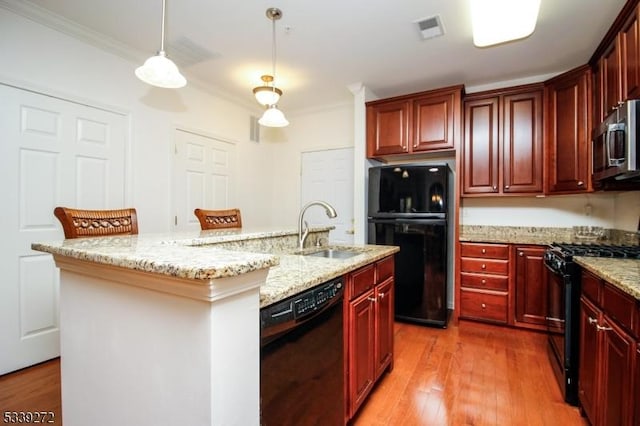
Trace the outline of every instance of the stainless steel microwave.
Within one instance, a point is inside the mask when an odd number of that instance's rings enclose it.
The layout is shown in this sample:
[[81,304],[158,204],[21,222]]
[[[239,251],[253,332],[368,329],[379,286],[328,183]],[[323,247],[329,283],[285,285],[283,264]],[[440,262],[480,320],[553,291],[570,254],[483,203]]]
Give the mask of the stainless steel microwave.
[[640,137],[639,133],[640,117],[640,100],[630,100],[623,103],[613,112],[594,131],[592,154],[592,166],[593,180],[597,181],[607,179],[614,179],[621,180],[640,176],[640,149],[639,145]]

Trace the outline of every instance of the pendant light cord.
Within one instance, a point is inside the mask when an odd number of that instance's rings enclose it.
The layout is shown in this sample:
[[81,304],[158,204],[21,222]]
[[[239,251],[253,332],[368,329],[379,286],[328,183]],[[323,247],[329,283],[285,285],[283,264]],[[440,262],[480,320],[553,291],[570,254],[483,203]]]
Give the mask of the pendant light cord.
[[163,0],[162,5],[162,15],[161,36],[161,43],[160,52],[164,52],[164,48],[165,30],[165,22],[166,4],[166,0]]
[[272,23],[272,75],[273,73],[272,92],[276,93],[275,92],[276,84],[275,80],[276,78],[276,30],[275,17],[271,17]]

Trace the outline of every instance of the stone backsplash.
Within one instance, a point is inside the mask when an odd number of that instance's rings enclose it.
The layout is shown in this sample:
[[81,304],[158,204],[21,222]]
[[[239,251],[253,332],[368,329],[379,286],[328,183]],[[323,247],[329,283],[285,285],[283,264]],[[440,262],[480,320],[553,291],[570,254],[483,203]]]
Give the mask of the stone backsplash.
[[492,226],[476,225],[461,225],[459,241],[491,242],[497,242],[519,244],[527,244],[546,245],[554,242],[573,243],[594,243],[620,245],[639,245],[639,237],[637,233],[613,229],[605,229],[604,237],[600,239],[594,240],[576,237],[573,228],[547,227]]

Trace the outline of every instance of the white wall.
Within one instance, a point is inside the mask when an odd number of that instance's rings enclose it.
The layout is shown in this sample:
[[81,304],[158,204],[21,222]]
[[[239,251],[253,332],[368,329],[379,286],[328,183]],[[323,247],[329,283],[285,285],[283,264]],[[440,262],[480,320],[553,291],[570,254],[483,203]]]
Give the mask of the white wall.
[[272,180],[272,196],[269,206],[273,214],[271,220],[274,224],[290,226],[297,226],[297,221],[300,208],[300,178],[301,156],[302,152],[352,147],[354,134],[353,127],[354,120],[353,105],[349,103],[331,106],[318,110],[299,111],[295,114],[287,114],[287,118],[291,124],[282,130],[276,128],[262,129],[263,143],[269,143],[273,149],[274,168],[271,176]]
[[130,114],[130,129],[131,160],[127,202],[138,209],[140,232],[156,232],[169,230],[170,224],[170,179],[171,149],[175,127],[198,130],[237,142],[238,164],[247,165],[240,168],[243,173],[237,180],[237,202],[243,213],[243,222],[254,225],[269,225],[272,219],[271,214],[265,214],[264,207],[271,208],[272,188],[270,176],[273,167],[272,150],[269,146],[249,142],[249,118],[251,111],[238,104],[207,93],[191,85],[179,90],[169,90],[150,87],[137,79],[133,73],[138,64],[100,49],[62,33],[0,8],[0,55],[2,62],[0,69],[0,81],[93,105],[101,105]]
[[534,226],[557,227],[571,227],[575,225],[597,225],[612,228],[616,222],[614,205],[615,193],[601,194],[558,196],[540,198],[530,197],[463,198],[461,204],[461,224],[466,225]]
[[627,192],[616,194],[615,199],[615,220],[614,227],[617,229],[629,231],[640,231],[640,191],[630,191]]

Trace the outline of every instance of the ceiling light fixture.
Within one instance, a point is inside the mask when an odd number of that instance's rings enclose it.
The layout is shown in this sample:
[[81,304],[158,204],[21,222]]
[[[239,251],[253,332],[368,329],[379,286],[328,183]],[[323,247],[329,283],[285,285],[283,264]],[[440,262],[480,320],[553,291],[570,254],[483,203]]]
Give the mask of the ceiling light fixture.
[[541,0],[469,0],[471,13],[474,44],[478,47],[484,47],[524,38],[532,34],[535,28]]
[[168,58],[164,50],[165,26],[166,0],[163,0],[162,5],[161,47],[157,54],[147,59],[144,64],[136,69],[135,73],[138,78],[144,82],[151,85],[164,88],[180,88],[185,86],[187,82],[185,78],[179,71],[175,63]]
[[273,82],[274,78],[270,75],[262,75],[261,79],[264,83],[264,85],[256,87],[252,90],[255,96],[257,101],[261,104],[265,106],[273,105],[277,103],[282,93],[280,89],[273,86]]
[[[289,124],[282,111],[277,108],[277,102],[282,94],[281,90],[275,87],[276,69],[276,36],[275,21],[281,19],[282,15],[282,11],[277,8],[269,8],[266,12],[266,17],[272,21],[272,76],[262,76],[265,86],[261,86],[254,89],[253,92],[260,103],[268,107],[258,122],[262,125],[268,127],[283,127]],[[258,96],[258,93],[262,92],[260,96],[264,95],[266,91],[261,90],[266,86],[271,90],[267,103],[263,103]]]

